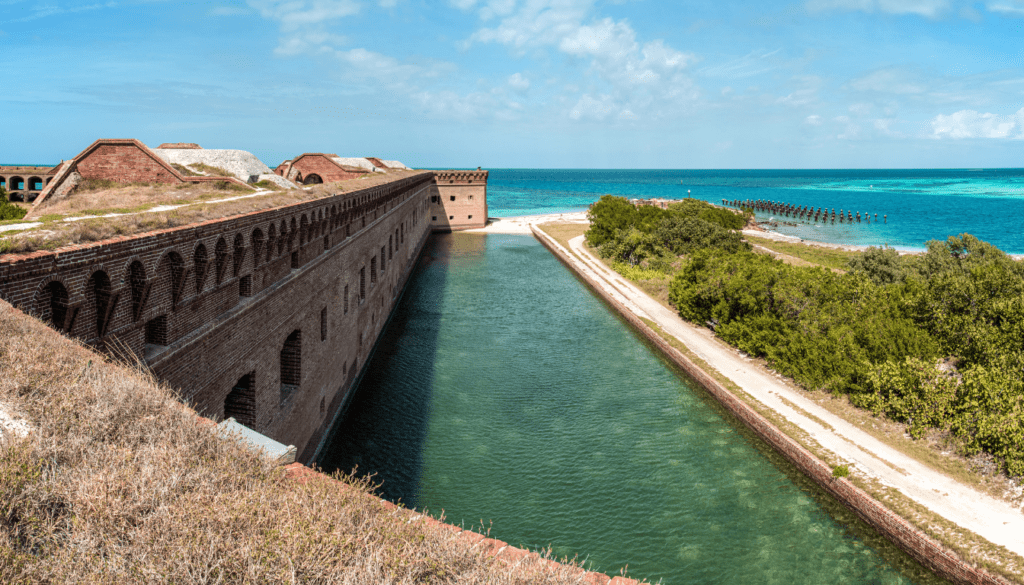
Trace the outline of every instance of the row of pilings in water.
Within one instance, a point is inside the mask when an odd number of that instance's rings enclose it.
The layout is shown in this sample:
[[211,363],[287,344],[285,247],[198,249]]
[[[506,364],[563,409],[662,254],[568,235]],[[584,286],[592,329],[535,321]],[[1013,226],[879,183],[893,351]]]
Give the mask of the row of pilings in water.
[[[819,221],[836,223],[837,219],[841,223],[862,223],[862,217],[860,212],[847,211],[840,209],[838,215],[834,208],[830,211],[826,209],[803,206],[795,206],[790,204],[761,200],[728,200],[722,199],[723,205],[732,207],[752,209],[756,211],[771,213],[808,221]],[[872,220],[871,213],[864,212],[863,221],[869,224]],[[887,215],[882,215],[883,222],[887,224]],[[878,213],[874,213],[874,221],[878,222]]]

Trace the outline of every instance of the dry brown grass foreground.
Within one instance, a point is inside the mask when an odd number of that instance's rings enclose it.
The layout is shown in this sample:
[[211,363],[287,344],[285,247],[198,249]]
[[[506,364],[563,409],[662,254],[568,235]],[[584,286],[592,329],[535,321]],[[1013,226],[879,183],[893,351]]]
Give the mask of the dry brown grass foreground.
[[36,427],[26,438],[5,438],[0,446],[0,583],[367,583],[582,583],[595,576],[569,566],[559,566],[530,555],[511,563],[494,559],[443,524],[409,521],[414,515],[368,495],[368,486],[342,477],[343,485],[318,476],[304,482],[286,479],[284,471],[233,442],[217,438],[210,425],[177,400],[172,392],[140,371],[109,361],[0,301],[0,402]]

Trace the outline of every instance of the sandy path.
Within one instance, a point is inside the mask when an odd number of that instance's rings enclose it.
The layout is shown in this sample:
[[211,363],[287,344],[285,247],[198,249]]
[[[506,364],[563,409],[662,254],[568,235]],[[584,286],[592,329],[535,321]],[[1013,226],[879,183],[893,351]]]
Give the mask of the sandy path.
[[[1024,557],[1024,513],[1008,504],[960,483],[928,467],[890,447],[795,391],[783,377],[768,371],[717,339],[708,330],[686,323],[679,316],[609,269],[586,249],[582,235],[569,241],[574,254],[568,254],[580,270],[597,277],[603,288],[637,315],[655,321],[663,329],[676,337],[697,355],[759,401],[805,431],[823,447],[849,463],[854,469],[896,489],[933,512],[997,545]],[[553,245],[562,248],[556,241],[547,238]]]

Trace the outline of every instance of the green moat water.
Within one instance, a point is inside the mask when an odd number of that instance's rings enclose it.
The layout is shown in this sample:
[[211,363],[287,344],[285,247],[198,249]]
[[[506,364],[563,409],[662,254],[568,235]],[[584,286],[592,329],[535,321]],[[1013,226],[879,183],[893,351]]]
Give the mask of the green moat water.
[[629,576],[668,583],[930,583],[939,581],[876,535],[762,445],[640,339],[530,236],[455,234],[432,238],[351,404],[321,462],[324,468],[374,473],[383,497],[445,516],[448,522],[480,530],[481,521],[492,537],[535,550],[551,546],[554,555],[587,558],[590,568],[614,575],[628,564]]

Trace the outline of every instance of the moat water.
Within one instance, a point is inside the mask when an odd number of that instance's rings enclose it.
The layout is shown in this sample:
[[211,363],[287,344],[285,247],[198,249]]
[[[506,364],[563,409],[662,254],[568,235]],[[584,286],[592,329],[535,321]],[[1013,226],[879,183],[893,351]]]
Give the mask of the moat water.
[[665,362],[531,236],[456,234],[432,238],[321,463],[323,467],[374,475],[383,497],[445,517],[447,522],[490,531],[490,536],[533,551],[550,547],[556,556],[584,558],[592,569],[615,575],[628,564],[629,577],[675,583],[926,583],[941,582],[866,527],[748,433],[704,393]]

